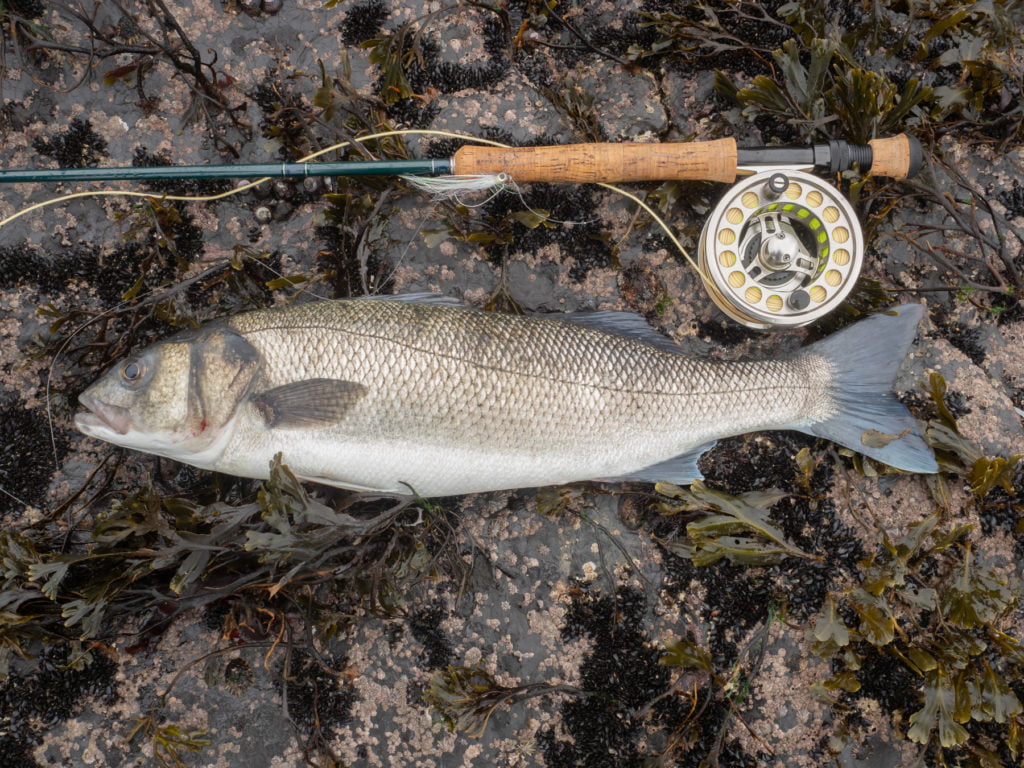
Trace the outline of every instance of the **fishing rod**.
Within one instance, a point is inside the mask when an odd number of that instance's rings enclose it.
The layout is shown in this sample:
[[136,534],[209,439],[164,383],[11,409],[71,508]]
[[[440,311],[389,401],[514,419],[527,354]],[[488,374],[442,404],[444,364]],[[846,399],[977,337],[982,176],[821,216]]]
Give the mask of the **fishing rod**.
[[739,148],[733,138],[687,143],[609,143],[524,147],[464,145],[449,158],[265,163],[261,164],[0,170],[0,183],[31,182],[133,181],[194,178],[205,179],[328,176],[401,176],[429,193],[445,195],[512,182],[597,183],[700,180],[733,184],[705,222],[699,243],[697,267],[715,303],[728,317],[751,328],[795,327],[810,323],[834,309],[851,291],[863,265],[864,239],[855,211],[835,186],[821,178],[852,170],[899,179],[912,177],[920,170],[923,152],[916,138],[903,134],[858,145],[836,139],[807,146]]
[[505,174],[516,182],[578,183],[701,180],[729,183],[738,177],[771,167],[794,167],[832,175],[858,166],[862,173],[899,178],[913,177],[920,165],[921,149],[917,140],[904,134],[886,139],[876,139],[863,146],[836,140],[804,147],[774,147],[738,148],[733,138],[689,143],[600,143],[509,148],[465,145],[448,158],[397,160],[364,160],[208,165],[148,166],[0,170],[0,183],[45,182],[132,181],[180,179],[273,178],[317,176],[394,176],[398,175],[461,176]]

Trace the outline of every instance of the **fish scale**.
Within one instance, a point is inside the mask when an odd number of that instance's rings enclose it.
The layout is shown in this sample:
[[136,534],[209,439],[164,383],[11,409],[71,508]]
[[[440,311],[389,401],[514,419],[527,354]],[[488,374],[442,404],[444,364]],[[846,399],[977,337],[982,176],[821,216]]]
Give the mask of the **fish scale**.
[[[913,337],[920,310],[911,308],[869,320],[788,358],[731,363],[690,358],[670,348],[636,317],[612,312],[567,319],[503,315],[432,302],[359,300],[300,304],[237,315],[156,345],[136,358],[153,381],[117,383],[117,367],[82,396],[92,413],[77,421],[86,433],[214,470],[262,478],[276,453],[301,477],[344,487],[432,496],[554,484],[595,478],[688,481],[700,476],[696,458],[720,437],[764,429],[791,428],[819,434],[917,471],[933,471],[934,461],[910,416],[888,391],[894,372]],[[148,401],[146,389],[186,378],[172,368],[188,358],[196,391],[180,394],[205,412],[233,414],[221,424],[162,426],[175,406]],[[121,437],[100,430],[105,401],[108,413],[130,414],[131,428]],[[855,444],[867,428],[904,436],[879,449]],[[190,344],[189,355],[171,354],[175,345]]]
[[[808,366],[794,363],[725,364],[691,360],[635,340],[561,322],[486,314],[454,307],[366,302],[305,305],[281,312],[252,313],[230,321],[270,362],[277,380],[318,376],[361,381],[371,392],[344,422],[323,431],[320,445],[359,442],[369,431],[380,430],[398,442],[480,449],[501,445],[510,462],[524,456],[530,464],[522,472],[539,472],[536,462],[570,449],[587,451],[598,475],[628,473],[711,439],[709,414],[719,413],[718,426],[740,431],[786,424],[798,413],[819,410],[825,405],[802,402],[793,393],[814,393],[805,383]],[[304,350],[292,356],[276,336],[294,320],[316,335],[318,366],[311,366]],[[422,477],[414,487],[430,487],[429,478]],[[557,475],[552,482],[574,479]],[[346,316],[357,310],[355,322]]]

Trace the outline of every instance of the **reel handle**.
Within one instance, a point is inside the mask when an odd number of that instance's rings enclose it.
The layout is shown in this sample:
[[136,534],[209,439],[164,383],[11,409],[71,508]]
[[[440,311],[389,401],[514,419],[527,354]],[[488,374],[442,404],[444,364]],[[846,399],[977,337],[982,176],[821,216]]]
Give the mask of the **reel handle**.
[[624,182],[666,180],[705,180],[730,183],[735,180],[737,172],[737,147],[734,139],[727,138],[704,142],[682,143],[596,143],[531,147],[500,148],[466,145],[457,150],[453,157],[453,173],[459,175],[507,173],[516,182]]
[[626,182],[680,180],[703,180],[732,184],[743,169],[748,171],[777,166],[802,166],[819,172],[836,173],[858,165],[863,172],[900,179],[914,176],[921,166],[922,150],[917,139],[904,133],[894,137],[873,140],[866,146],[836,140],[804,147],[770,147],[738,149],[733,138],[688,143],[598,143],[529,147],[497,148],[466,144],[454,153],[452,173],[459,175],[494,174],[506,173],[516,182]]

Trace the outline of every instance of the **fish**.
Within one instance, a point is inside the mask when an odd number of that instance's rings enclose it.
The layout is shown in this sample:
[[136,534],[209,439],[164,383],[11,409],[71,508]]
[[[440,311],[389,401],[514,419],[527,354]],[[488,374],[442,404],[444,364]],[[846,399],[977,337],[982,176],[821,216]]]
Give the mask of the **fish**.
[[353,490],[432,497],[565,484],[590,480],[689,483],[703,478],[697,460],[721,438],[765,430],[788,429],[822,437],[906,472],[935,473],[939,468],[915,420],[890,389],[915,337],[924,307],[910,303],[873,316],[785,357],[735,362],[690,357],[637,314],[604,311],[528,316],[491,313],[434,297],[417,296],[315,301],[237,314],[176,334],[116,364],[82,393],[74,425],[87,436],[221,473],[263,480],[277,453],[299,479]]

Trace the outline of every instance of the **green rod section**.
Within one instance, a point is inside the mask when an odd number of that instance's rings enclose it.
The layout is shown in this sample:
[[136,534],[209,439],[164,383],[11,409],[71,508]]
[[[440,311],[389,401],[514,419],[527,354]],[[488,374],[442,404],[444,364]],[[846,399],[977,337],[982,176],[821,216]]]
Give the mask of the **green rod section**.
[[451,159],[418,159],[390,161],[351,161],[300,163],[289,162],[257,164],[89,168],[47,169],[20,169],[0,170],[0,183],[31,182],[70,182],[119,180],[125,181],[177,179],[213,179],[281,177],[331,176],[443,175],[452,174]]

